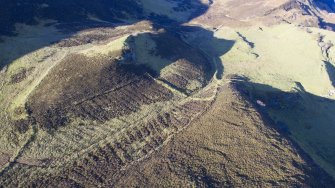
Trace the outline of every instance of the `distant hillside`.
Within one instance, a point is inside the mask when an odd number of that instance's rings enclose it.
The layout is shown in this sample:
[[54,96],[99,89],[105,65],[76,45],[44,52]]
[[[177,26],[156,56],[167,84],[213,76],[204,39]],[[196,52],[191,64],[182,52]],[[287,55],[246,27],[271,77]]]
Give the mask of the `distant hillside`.
[[84,21],[88,21],[90,15],[91,15],[102,20],[115,21],[128,18],[139,18],[142,14],[142,9],[137,0],[97,0],[92,3],[92,1],[86,0],[59,0],[55,1],[47,0],[3,0],[0,7],[0,35],[12,35],[15,27],[15,23],[36,24],[38,19],[50,19],[58,21],[62,23]]
[[162,24],[174,22],[185,22],[204,13],[208,8],[206,4],[199,0],[172,0],[168,1],[142,0],[97,0],[93,2],[88,0],[59,0],[55,1],[47,0],[2,0],[0,8],[0,35],[15,35],[15,23],[21,23],[31,25],[37,24],[42,20],[48,20],[55,21],[60,24],[58,27],[66,27],[72,29],[70,30],[76,29],[76,26],[81,26],[76,30],[81,30],[82,27],[94,27],[108,25],[123,22],[129,24],[144,19],[148,19],[156,23]]
[[320,3],[323,7],[324,8],[326,8],[332,11],[335,11],[335,1],[333,0],[315,0],[316,3]]

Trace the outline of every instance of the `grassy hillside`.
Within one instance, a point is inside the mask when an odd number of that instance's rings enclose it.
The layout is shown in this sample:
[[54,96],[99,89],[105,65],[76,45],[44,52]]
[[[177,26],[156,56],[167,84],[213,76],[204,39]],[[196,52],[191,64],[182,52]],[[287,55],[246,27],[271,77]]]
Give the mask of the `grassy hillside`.
[[[230,28],[222,28],[216,34],[217,37],[227,38],[236,40],[235,46],[226,54],[221,57],[225,67],[225,75],[228,76],[232,74],[242,75],[250,79],[245,85],[246,89],[253,101],[259,100],[263,101],[266,105],[263,109],[276,123],[279,130],[282,130],[287,133],[322,167],[335,177],[335,150],[332,137],[335,133],[335,117],[333,113],[335,109],[334,95],[332,94],[335,88],[333,84],[334,74],[334,48],[329,49],[329,58],[325,56],[320,45],[319,36],[324,35],[324,41],[334,43],[335,33],[318,29],[307,30],[290,25],[280,25],[271,27],[256,27],[235,30]],[[327,66],[324,61],[330,61]]]
[[17,187],[29,185],[34,186],[89,187],[150,185],[215,187],[230,186],[317,186],[330,184],[332,180],[318,165],[324,169],[335,178],[335,150],[333,138],[335,134],[335,60],[335,33],[316,28],[306,28],[321,23],[307,5],[287,0],[273,1],[258,0],[247,3],[243,0],[233,1],[187,0],[99,0],[94,3],[88,0],[60,1],[39,0],[24,1],[7,1],[5,6],[0,7],[0,48],[2,52],[0,60],[0,186]]

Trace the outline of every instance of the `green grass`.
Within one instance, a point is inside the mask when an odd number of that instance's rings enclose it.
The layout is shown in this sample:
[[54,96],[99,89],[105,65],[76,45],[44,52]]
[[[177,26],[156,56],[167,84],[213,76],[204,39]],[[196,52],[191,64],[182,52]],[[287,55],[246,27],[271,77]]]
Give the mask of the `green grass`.
[[104,56],[108,55],[110,53],[114,52],[121,51],[125,44],[126,39],[130,36],[128,35],[124,35],[126,36],[123,36],[106,44],[96,45],[82,51],[80,53],[85,55],[89,57]]
[[[226,74],[235,73],[245,75],[255,82],[267,84],[286,91],[291,90],[296,81],[301,82],[307,91],[320,96],[326,95],[332,87],[331,82],[326,71],[322,68],[323,64],[323,57],[320,49],[316,41],[317,33],[310,34],[303,30],[290,25],[281,25],[269,28],[264,28],[262,32],[256,27],[248,29],[243,29],[239,32],[255,43],[255,49],[247,49],[241,40],[235,36],[228,36],[237,39],[237,43],[232,50],[221,58],[224,63]],[[225,36],[225,28],[217,34]],[[259,58],[256,58],[250,51],[254,53],[259,54]]]
[[[296,87],[295,82],[300,82],[307,92],[300,92],[302,98],[296,107],[288,108],[290,101],[281,101],[283,108],[279,109],[267,109],[268,113],[275,122],[284,122],[288,127],[292,138],[323,168],[335,178],[335,149],[334,145],[335,125],[335,117],[333,113],[335,109],[334,96],[328,96],[329,91],[334,89],[331,81],[323,62],[324,58],[318,45],[317,40],[318,33],[326,34],[325,41],[332,40],[334,44],[335,33],[313,28],[313,33],[309,33],[304,29],[295,27],[295,26],[285,24],[271,27],[263,27],[263,32],[257,27],[237,29],[223,28],[216,33],[217,37],[228,39],[236,40],[234,47],[226,54],[221,57],[223,63],[225,68],[225,75],[236,74],[248,77],[252,83],[258,83],[253,86],[252,91],[258,94],[254,96],[253,100],[261,99],[267,101],[272,99],[283,93],[287,93],[294,92]],[[247,39],[256,45],[253,49],[237,36],[237,31],[244,35]],[[330,52],[331,59],[334,59],[334,47]],[[269,92],[274,94],[269,97]],[[259,57],[254,56],[258,53]],[[331,99],[327,102],[326,98]]]

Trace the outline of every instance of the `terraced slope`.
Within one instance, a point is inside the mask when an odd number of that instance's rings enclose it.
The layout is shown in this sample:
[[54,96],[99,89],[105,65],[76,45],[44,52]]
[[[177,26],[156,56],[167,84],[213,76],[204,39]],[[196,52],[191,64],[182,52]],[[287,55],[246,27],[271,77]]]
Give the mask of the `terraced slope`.
[[[15,83],[7,83],[4,88],[9,88],[21,83],[27,83],[32,88],[25,96],[19,95],[22,103],[8,103],[9,113],[15,114],[6,122],[15,124],[17,128],[7,131],[8,136],[15,132],[22,141],[22,145],[18,144],[16,153],[12,152],[12,158],[3,166],[1,179],[2,185],[13,185],[12,177],[22,177],[16,186],[29,184],[33,185],[37,182],[43,183],[46,177],[63,175],[67,177],[73,177],[83,185],[97,186],[101,183],[109,183],[108,177],[116,176],[123,169],[134,163],[144,159],[167,143],[174,135],[187,127],[190,123],[207,109],[215,98],[217,90],[214,62],[206,57],[200,50],[188,45],[177,34],[161,30],[155,33],[148,24],[142,32],[135,31],[131,33],[131,27],[120,27],[129,32],[116,37],[113,29],[104,31],[96,40],[94,45],[77,43],[71,41],[81,41],[91,32],[81,34],[71,39],[57,43],[53,47],[55,52],[47,58],[43,57],[41,61],[32,64],[32,68],[29,74],[25,71],[19,74],[26,75],[15,79]],[[53,54],[63,53],[63,49],[68,52],[49,69],[45,69],[39,66],[40,62],[47,63],[58,57]],[[71,172],[65,171],[67,167],[77,169]],[[37,77],[41,77],[38,83],[31,83]],[[25,178],[33,170],[35,175]],[[19,70],[26,70],[29,68],[23,67]],[[41,53],[36,51],[32,56]],[[94,173],[92,169],[100,169]],[[170,45],[164,45],[168,40]],[[27,62],[22,60],[23,66]]]
[[91,2],[87,1],[12,1],[0,9],[0,32],[1,36],[0,47],[2,54],[0,58],[0,187],[157,187],[161,186],[220,187],[226,186],[259,187],[275,186],[284,187],[331,187],[334,183],[334,150],[332,136],[334,132],[332,111],[334,100],[334,63],[333,32],[318,28],[332,29],[332,18],[328,11],[310,1],[290,0],[254,0],[249,2],[226,0],[132,0],[122,1],[116,0]]
[[223,85],[215,101],[209,110],[205,113],[186,130],[179,134],[165,147],[141,163],[135,165],[124,172],[119,177],[114,185],[118,187],[138,187],[148,186],[152,187],[159,186],[175,187],[187,185],[191,187],[284,187],[288,186],[307,187],[332,187],[332,180],[313,163],[308,156],[295,149],[295,144],[278,132],[275,124],[262,116],[258,108],[253,101],[249,101],[247,96],[239,89],[244,89],[240,82],[233,81]]

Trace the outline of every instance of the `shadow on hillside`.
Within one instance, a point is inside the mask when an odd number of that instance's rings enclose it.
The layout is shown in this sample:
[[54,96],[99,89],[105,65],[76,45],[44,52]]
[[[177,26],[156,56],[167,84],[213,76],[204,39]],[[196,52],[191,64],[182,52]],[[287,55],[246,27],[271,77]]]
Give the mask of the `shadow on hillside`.
[[[173,28],[173,30],[177,30],[177,34],[178,32],[182,38],[183,37],[188,38],[188,36],[192,36],[195,37],[188,42],[188,43],[193,46],[198,48],[201,49],[202,54],[207,57],[209,61],[213,62],[214,69],[214,73],[216,70],[216,75],[215,75],[217,79],[222,79],[224,71],[224,66],[220,58],[221,56],[230,51],[233,46],[236,42],[232,40],[228,40],[214,37],[214,32],[197,26],[181,26],[176,29],[177,28]],[[192,33],[196,32],[197,34],[196,35],[192,34]]]
[[59,23],[58,27],[61,29],[75,29],[80,30],[84,27],[100,27],[104,23],[92,22],[87,15],[93,15],[102,20],[108,21],[112,23],[116,23],[120,22],[120,19],[124,19],[128,16],[135,18],[141,19],[142,10],[134,0],[97,0],[92,3],[92,1],[86,0],[59,0],[55,1],[47,0],[27,0],[23,2],[20,0],[3,0],[0,9],[0,35],[15,35],[15,23],[22,23],[30,25],[38,24],[37,20],[42,19],[55,20]]
[[316,0],[312,2],[319,8],[319,9],[328,11],[329,12],[335,12],[335,2],[332,0]]
[[[200,30],[208,37],[217,43],[221,43],[229,47],[219,51],[214,58],[219,59],[219,55],[226,53],[232,46],[234,42],[221,39],[216,39],[213,32],[197,26],[187,27],[183,26],[182,24],[191,20],[196,17],[201,15],[207,11],[208,7],[199,0],[188,0],[178,1],[178,6],[175,11],[185,11],[183,7],[188,7],[197,2],[199,6],[195,8],[191,16],[181,23],[162,15],[152,14],[148,17],[144,18],[142,8],[137,4],[135,0],[98,0],[93,2],[88,0],[75,0],[71,1],[65,0],[52,1],[44,0],[29,0],[22,3],[18,0],[6,0],[7,6],[0,7],[0,34],[10,36],[15,36],[14,29],[15,23],[22,23],[30,25],[37,25],[35,17],[56,20],[59,22],[53,25],[66,34],[62,37],[50,42],[55,43],[73,36],[76,32],[91,28],[112,28],[119,25],[130,25],[145,20],[152,21],[155,30],[163,29],[180,39],[183,32],[188,29]],[[63,122],[63,118],[67,121],[63,115],[66,110],[62,105],[61,108],[54,108],[50,105],[46,105],[47,109],[43,109],[42,116],[49,115],[46,119],[53,125],[54,120],[57,126]],[[74,72],[80,73],[78,69],[72,69],[72,72],[65,69],[61,70],[71,75],[61,79],[72,78],[79,81],[75,87],[83,86],[97,83],[98,89],[91,92],[94,94],[101,93],[100,87],[103,85],[100,81],[94,82],[91,78],[72,73]],[[0,62],[0,70],[14,60],[19,58],[29,53],[49,45],[51,43],[47,42],[42,42],[28,49],[19,52],[13,57],[5,62]],[[213,76],[214,70],[217,70],[219,77],[222,77],[223,71],[223,67],[220,61],[218,61],[215,67],[205,66],[205,73],[207,68],[211,74],[209,77]],[[89,97],[85,89],[95,89],[91,87],[87,88],[83,87],[80,89],[75,88],[75,94],[82,95],[80,99],[84,99]],[[178,56],[178,58],[185,58],[190,60],[197,54],[189,54],[187,57],[182,54],[173,54],[175,48],[180,48],[180,46],[171,46],[172,50],[172,54],[167,54],[170,56]],[[137,67],[130,66],[123,66],[122,68],[127,67],[126,73],[134,73],[142,74]],[[52,78],[52,85],[64,87],[63,81],[56,76],[56,80]],[[99,19],[108,22],[91,21],[86,18],[90,13]],[[37,88],[36,90],[40,89],[44,82],[51,83],[48,79],[53,74],[48,74]],[[47,90],[41,95],[47,95],[53,92],[58,93],[54,86],[50,88],[54,91]],[[116,76],[110,72],[108,74],[103,81],[107,81]],[[122,18],[128,17],[129,15],[133,21],[121,22]],[[37,38],[43,40],[45,36],[39,36],[35,35],[31,38]],[[166,33],[158,34],[158,38],[164,38]],[[0,177],[7,173],[9,169],[5,169],[0,175]],[[115,71],[123,76],[126,76],[121,71]],[[28,103],[29,114],[33,113]],[[21,153],[17,154],[16,159],[21,157]],[[27,141],[27,146],[34,140]],[[15,159],[10,165],[16,164]],[[82,63],[75,66],[84,66]],[[110,15],[110,9],[114,10]],[[83,73],[91,72],[95,73],[91,70]],[[125,104],[119,104],[115,106],[121,106]],[[36,117],[31,123],[35,123]],[[66,92],[59,92],[61,95]],[[183,45],[188,45],[185,41]],[[71,91],[66,87],[66,91]],[[165,41],[167,44],[171,41]],[[214,57],[205,57],[209,59]],[[126,104],[128,102],[120,101]],[[92,68],[89,64],[87,67]],[[165,42],[162,42],[163,47]],[[202,56],[207,56],[203,53]],[[56,70],[60,67],[55,67]],[[56,74],[56,71],[51,72]],[[106,90],[111,89],[106,87]],[[66,104],[71,106],[71,103]],[[120,82],[124,81],[123,78]]]
[[[128,48],[124,47],[118,60],[103,57],[94,59],[81,55],[75,55],[69,56],[56,66],[42,81],[36,88],[35,93],[29,96],[26,106],[29,110],[32,118],[44,129],[52,133],[62,126],[66,126],[72,119],[66,114],[78,113],[79,106],[73,108],[73,104],[82,104],[78,101],[90,101],[99,96],[108,94],[112,96],[114,92],[121,90],[119,87],[123,85],[131,86],[135,90],[134,84],[145,78],[151,80],[147,77],[147,73],[159,79],[173,88],[188,95],[207,85],[213,77],[215,72],[220,78],[223,73],[223,65],[218,59],[215,66],[212,58],[219,59],[219,55],[226,53],[233,46],[234,42],[222,39],[217,39],[213,37],[213,32],[197,27],[187,27],[201,32],[210,38],[217,44],[221,44],[227,48],[216,49],[217,55],[209,56],[197,48],[184,41],[181,36],[185,28],[179,26],[178,31],[172,31],[168,28],[156,28],[161,32],[153,33],[141,33],[133,36],[129,36],[126,40]],[[143,58],[144,62],[137,63],[134,53],[139,48],[146,48],[150,47],[147,52],[167,60],[162,63],[155,59],[151,63],[149,58]],[[113,113],[107,110],[94,110],[95,108],[91,106],[93,116],[87,118],[94,120],[103,122],[112,118],[118,117],[120,113],[110,116]],[[137,107],[127,111],[126,105],[131,97],[126,96],[127,103],[121,100],[116,100],[113,107],[115,111],[121,110],[125,116],[137,110]],[[180,60],[177,65],[182,67],[165,77],[160,77],[161,70],[170,65]],[[156,43],[154,48],[145,42],[139,46],[137,46],[135,50],[131,48],[137,40],[144,41],[148,38]],[[193,90],[187,88],[187,84],[194,80],[201,80],[201,85],[197,88]],[[99,109],[105,109],[108,102],[101,105],[105,108],[97,107]],[[97,66],[91,65],[91,61],[95,61]],[[153,86],[153,82],[146,82],[151,84],[145,87]],[[54,94],[45,95],[52,90]],[[153,65],[158,69],[153,69],[149,65]],[[141,89],[135,91],[145,93]],[[76,118],[81,116],[74,115]]]
[[335,87],[335,69],[334,65],[329,62],[325,61],[325,63],[324,61],[325,65],[329,78],[332,83],[333,87]]
[[330,30],[331,31],[335,31],[335,24],[334,23],[330,23],[320,18],[319,17],[319,21],[320,25],[319,26],[323,29]]
[[[239,76],[233,76],[233,85],[242,95],[247,100],[255,107],[262,116],[263,120],[273,127],[283,136],[292,141],[302,155],[310,164],[313,168],[303,170],[313,174],[312,178],[307,182],[314,187],[320,187],[320,183],[324,188],[334,184],[335,180],[322,169],[315,164],[320,164],[320,158],[322,163],[326,162],[328,170],[335,170],[335,152],[334,141],[332,137],[335,133],[335,118],[332,114],[335,110],[335,101],[330,99],[314,95],[305,90],[301,83],[296,82],[296,91],[286,92],[268,85],[251,82],[248,78]],[[302,145],[309,147],[309,155],[305,151],[306,147],[302,149]]]
[[[321,11],[325,11],[329,13],[335,13],[335,2],[332,0],[316,0],[312,2],[314,6],[321,10]],[[320,25],[319,25],[321,28],[334,31],[335,29],[335,25],[334,23],[330,23],[323,19],[319,17],[319,21]]]
[[[38,1],[28,0],[23,3],[18,0],[6,0],[2,3],[7,6],[0,6],[0,44],[1,42],[1,36],[15,36],[15,24],[20,23],[30,25],[36,25],[39,19],[50,20],[55,22],[48,24],[44,26],[54,26],[60,31],[65,34],[59,38],[55,36],[51,37],[47,36],[39,36],[36,34],[30,37],[42,42],[29,46],[29,48],[19,50],[14,47],[13,51],[19,51],[11,57],[0,62],[0,70],[15,60],[29,53],[49,45],[70,37],[77,32],[91,28],[111,28],[122,25],[130,25],[145,20],[151,21],[156,28],[169,27],[177,27],[184,23],[179,21],[173,20],[163,15],[159,15],[152,13],[147,17],[144,16],[143,9],[139,3],[135,0],[98,0],[93,2],[86,0],[75,0],[71,1],[63,0],[56,1],[44,0],[36,0]],[[184,11],[192,11],[190,17],[186,18],[184,22],[187,22],[201,15],[207,11],[208,6],[200,2],[200,0],[195,1],[189,0],[177,1],[178,7],[173,7],[171,11],[181,12]],[[93,15],[95,20],[89,18]],[[30,43],[29,39],[26,43]]]
[[[231,40],[221,39],[215,37],[213,32],[202,28],[197,26],[186,26],[160,27],[156,24],[156,29],[162,31],[154,34],[150,33],[145,33],[139,34],[135,36],[131,36],[127,38],[126,42],[130,47],[135,40],[140,39],[145,40],[147,35],[155,44],[155,48],[151,50],[152,55],[158,56],[168,61],[164,63],[156,62],[147,62],[150,64],[156,64],[155,69],[150,72],[152,76],[159,77],[162,69],[179,60],[185,60],[192,63],[192,68],[197,69],[201,72],[205,74],[205,78],[206,82],[213,78],[215,72],[218,79],[222,78],[224,69],[221,61],[219,57],[228,52],[233,46],[235,42]],[[196,32],[201,33],[201,36],[205,38],[217,46],[211,45],[207,46],[206,52],[202,50],[197,44],[193,44],[184,37],[193,33],[191,32]],[[222,48],[219,46],[225,46]],[[211,53],[206,53],[209,51]]]
[[[158,73],[166,66],[180,59],[186,59],[200,68],[206,75],[206,81],[202,86],[206,85],[216,72],[218,78],[222,78],[223,72],[223,66],[219,57],[231,49],[235,41],[221,39],[217,39],[212,31],[196,26],[183,26],[183,22],[178,22],[166,16],[151,14],[147,19],[152,22],[155,30],[165,30],[165,32],[159,32],[155,36],[159,54],[157,55],[169,57],[169,64],[164,65],[159,68]],[[62,69],[62,67],[55,67],[53,73],[59,71],[65,79],[77,80],[76,86],[81,86],[73,90],[67,89],[63,93],[69,94],[63,96],[59,99],[51,102],[53,104],[68,98],[65,96],[70,96],[71,100],[83,100],[90,96],[111,90],[117,84],[107,84],[113,82],[114,78],[118,76],[123,77],[128,73],[137,75],[141,75],[147,72],[152,73],[145,66],[132,64],[124,65],[120,64],[117,72],[124,75],[118,75],[108,72],[105,74],[99,74],[91,75],[87,72],[80,72],[80,68],[74,69]],[[69,37],[75,32],[87,28],[78,27],[79,23],[88,28],[101,27],[108,27],[105,22],[100,25],[90,24],[84,19],[76,14],[70,15],[71,19],[60,17],[55,13],[50,15],[60,19],[62,23],[56,26],[64,28]],[[190,32],[201,32],[203,36],[211,40],[213,43],[225,46],[225,48],[216,48],[214,45],[210,51],[215,51],[215,53],[207,54],[189,44],[183,39],[183,35]],[[64,106],[58,106],[55,108],[48,104],[41,111],[42,115],[48,118],[52,116],[57,124],[64,124],[57,121],[66,122],[64,116]],[[43,85],[52,85],[51,89],[55,92],[66,85],[61,78],[56,76],[56,80],[52,79],[54,83],[48,83],[54,74],[49,73],[35,90],[41,89]],[[208,7],[199,1],[198,6],[194,8],[190,17],[185,20],[188,21],[206,12]],[[128,15],[133,15],[137,18],[133,23],[136,23],[145,19],[140,17],[141,9],[137,7],[129,8],[123,11],[129,11]],[[42,42],[40,45],[17,54],[15,58],[19,58],[30,52],[48,45]],[[90,67],[92,73],[93,65],[82,63],[86,61],[77,59],[73,60],[74,66]],[[196,2],[189,0],[183,0],[177,8],[192,6]],[[115,3],[110,5],[121,9],[126,1],[122,3],[118,0],[113,0]],[[185,78],[176,78],[186,82],[190,79],[186,69]],[[103,14],[96,14],[101,19],[113,19],[114,17],[107,17]],[[92,78],[96,75],[100,75],[104,78],[99,82]],[[114,61],[106,60],[100,60],[107,63],[114,64]],[[78,6],[88,8],[87,12],[91,14],[89,7],[82,6],[79,2]],[[67,6],[69,4],[60,0],[57,5],[60,3]],[[136,37],[141,37],[141,34],[132,36],[136,41]],[[102,89],[97,89],[92,86],[103,86]],[[97,5],[105,1],[96,1]],[[47,94],[51,90],[47,90],[42,96]],[[176,43],[172,42],[176,39],[180,41]],[[215,65],[212,63],[214,58],[216,61]],[[118,17],[122,17],[122,15],[114,15]],[[196,63],[202,58],[202,62]],[[120,83],[126,79],[120,79]],[[32,94],[28,101],[34,96]],[[98,7],[92,10],[99,10]],[[82,62],[79,65],[76,61]],[[172,86],[177,86],[173,82]],[[64,12],[69,11],[65,8]],[[132,23],[121,23],[124,24],[132,24]],[[196,74],[193,78],[197,79]],[[121,4],[115,4],[117,1]],[[185,11],[183,9],[176,11]],[[71,65],[71,62],[65,65]],[[122,72],[119,69],[126,70]],[[106,10],[103,6],[102,10]],[[114,68],[112,64],[110,68]],[[74,70],[77,74],[73,74]],[[86,1],[79,1],[83,3]],[[78,22],[74,22],[76,19]]]
[[[0,49],[3,52],[7,50],[11,55],[7,58],[0,59],[0,70],[15,60],[29,53],[49,45],[70,37],[77,32],[85,29],[101,27],[115,27],[116,25],[129,24],[119,21],[129,16],[136,20],[141,20],[142,9],[132,0],[113,0],[109,1],[103,0],[92,1],[84,0],[71,0],[73,1],[61,0],[54,1],[46,0],[29,0],[25,1],[17,0],[5,0],[1,2],[0,10],[0,43],[5,40],[1,36],[10,36],[14,37],[18,35],[15,30],[16,30],[17,23],[34,26],[39,24],[38,20],[47,20],[51,23],[44,24],[45,27],[52,26],[64,34],[51,34],[51,36],[33,32],[29,38],[21,42],[28,46],[26,48],[22,48],[20,43],[11,47],[5,46],[6,49]],[[94,21],[87,16],[90,15],[94,15],[97,19],[106,20],[107,22]]]

